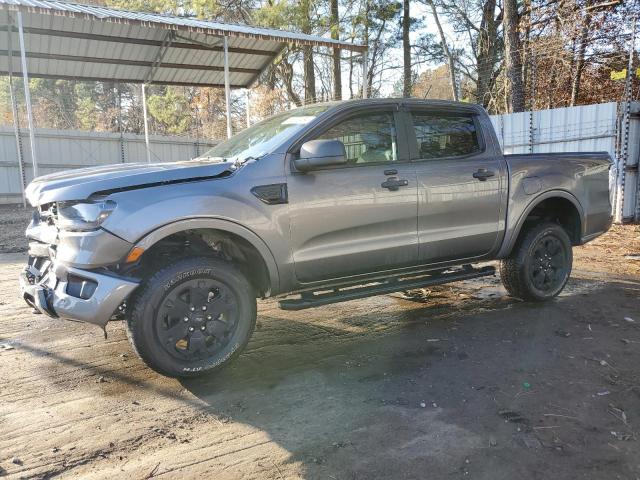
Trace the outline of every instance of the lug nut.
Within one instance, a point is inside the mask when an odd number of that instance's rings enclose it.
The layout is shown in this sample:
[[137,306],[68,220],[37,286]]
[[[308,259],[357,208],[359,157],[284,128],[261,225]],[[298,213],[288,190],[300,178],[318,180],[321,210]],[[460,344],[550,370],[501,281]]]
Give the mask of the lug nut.
[[193,333],[194,329],[193,327],[189,327],[188,329],[191,333],[192,331]]
[[184,322],[188,322],[189,320],[189,318],[188,317],[184,317],[183,320]]
[[191,306],[190,309],[190,311],[193,311],[191,312],[195,311],[195,307],[193,306]]
[[207,310],[207,306],[205,305],[202,306],[202,311],[206,311]]
[[211,320],[212,318],[212,316],[211,315],[207,315],[206,318],[207,320]]
[[201,331],[205,331],[205,326],[201,326],[200,329]]

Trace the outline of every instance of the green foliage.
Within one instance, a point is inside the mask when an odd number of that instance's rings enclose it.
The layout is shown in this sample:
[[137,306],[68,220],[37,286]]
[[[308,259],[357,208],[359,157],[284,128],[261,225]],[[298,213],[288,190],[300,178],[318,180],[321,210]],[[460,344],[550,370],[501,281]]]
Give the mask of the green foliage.
[[319,23],[319,21],[313,22],[310,18],[310,12],[315,6],[315,0],[304,0],[299,2],[287,0],[271,0],[263,6],[255,11],[253,17],[255,22],[259,25],[272,28],[303,31],[312,28],[312,23]]
[[95,130],[97,125],[96,110],[96,103],[90,98],[86,97],[84,98],[80,98],[77,103],[76,114],[79,127],[84,130]]
[[172,134],[181,134],[186,132],[190,127],[192,120],[192,114],[191,107],[187,99],[183,94],[172,87],[168,87],[164,93],[160,95],[153,95],[148,98],[148,109],[151,116],[163,127],[162,130]]
[[105,5],[112,7],[133,11],[141,11],[177,15],[184,14],[185,6],[182,2],[174,0],[107,0]]

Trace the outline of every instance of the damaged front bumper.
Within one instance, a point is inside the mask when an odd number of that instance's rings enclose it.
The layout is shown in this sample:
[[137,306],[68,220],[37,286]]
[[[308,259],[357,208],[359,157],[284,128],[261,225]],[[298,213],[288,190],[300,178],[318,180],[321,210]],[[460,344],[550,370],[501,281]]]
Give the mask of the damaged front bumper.
[[103,328],[118,308],[140,283],[133,279],[123,278],[107,272],[98,272],[71,267],[44,257],[30,256],[28,264],[19,277],[23,297],[28,304],[40,312],[52,317],[91,323]]

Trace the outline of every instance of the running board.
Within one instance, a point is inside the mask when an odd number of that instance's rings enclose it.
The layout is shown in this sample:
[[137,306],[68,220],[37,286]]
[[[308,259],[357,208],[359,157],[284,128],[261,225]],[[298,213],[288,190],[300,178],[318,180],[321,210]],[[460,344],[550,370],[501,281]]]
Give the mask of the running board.
[[280,308],[284,310],[299,310],[358,299],[384,294],[442,284],[486,276],[495,275],[495,267],[491,266],[476,268],[466,266],[460,269],[446,273],[411,278],[404,280],[389,280],[371,285],[354,287],[337,287],[328,293],[324,288],[325,293],[303,292],[300,299],[284,299],[279,302]]

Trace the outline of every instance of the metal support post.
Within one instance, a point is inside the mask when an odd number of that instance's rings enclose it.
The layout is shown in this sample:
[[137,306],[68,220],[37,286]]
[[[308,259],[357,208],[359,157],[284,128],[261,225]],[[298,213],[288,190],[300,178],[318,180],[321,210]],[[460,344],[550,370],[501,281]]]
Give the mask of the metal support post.
[[141,87],[142,94],[143,112],[144,127],[145,139],[146,150],[147,156],[147,162],[151,164],[151,153],[149,139],[148,124],[148,120],[146,98],[146,85],[143,83]]
[[24,207],[26,207],[26,197],[25,193],[26,183],[26,179],[23,155],[23,150],[17,106],[17,102],[14,89],[13,80],[13,60],[12,37],[12,29],[13,23],[11,14],[7,13],[8,25],[7,33],[8,59],[8,70],[10,97],[12,113],[15,139],[21,186],[22,202]]
[[246,88],[246,126],[248,129],[251,125],[250,108],[250,89]]
[[24,37],[22,16],[20,10],[17,13],[19,39],[21,54],[21,63],[24,88],[24,93],[26,106],[30,140],[31,153],[32,157],[33,173],[34,178],[38,176],[37,156],[35,142],[35,134],[30,95],[29,84]]
[[233,134],[232,130],[231,113],[231,99],[230,82],[229,67],[228,44],[228,37],[224,35],[223,39],[224,61],[224,80],[225,92],[226,114],[227,134],[227,138],[231,138]]
[[633,62],[636,28],[636,18],[634,17],[632,23],[632,32],[629,47],[629,56],[625,87],[624,110],[622,124],[622,136],[621,141],[620,156],[618,160],[618,189],[615,201],[616,201],[614,220],[620,222],[624,222],[624,200],[626,173],[629,150],[629,135],[631,95],[631,85]]

